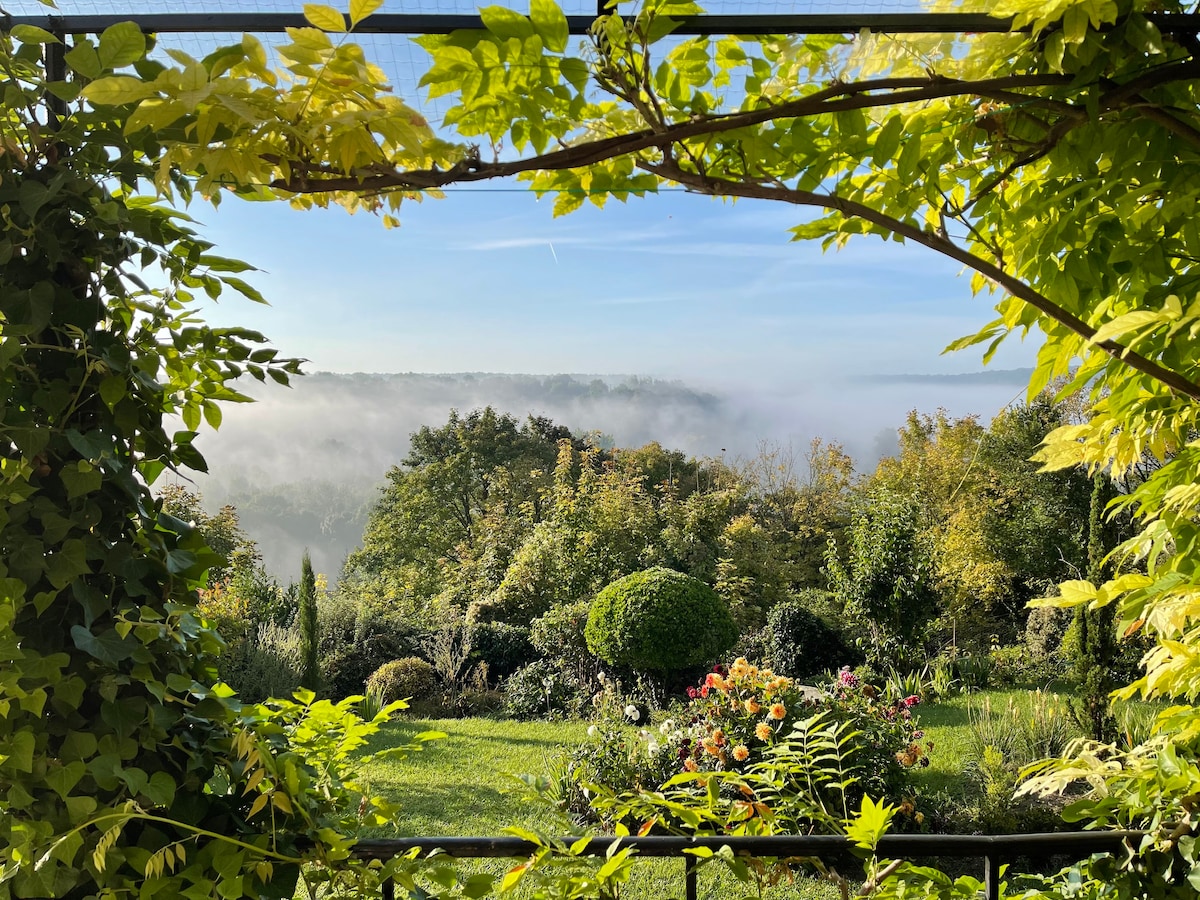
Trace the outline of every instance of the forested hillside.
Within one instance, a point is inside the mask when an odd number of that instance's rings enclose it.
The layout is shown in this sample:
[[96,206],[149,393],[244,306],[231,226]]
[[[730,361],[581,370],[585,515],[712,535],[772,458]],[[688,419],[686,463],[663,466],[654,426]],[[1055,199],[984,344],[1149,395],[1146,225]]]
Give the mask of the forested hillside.
[[[911,412],[897,434],[897,450],[874,465],[859,467],[840,444],[815,439],[803,448],[765,444],[746,458],[697,457],[654,441],[635,447],[617,446],[598,432],[576,432],[546,416],[516,416],[488,407],[457,413],[413,432],[402,460],[390,468],[345,564],[330,572],[322,596],[321,656],[325,686],[336,695],[361,691],[368,674],[404,655],[441,661],[449,682],[481,663],[479,688],[510,676],[565,679],[567,693],[586,687],[591,661],[579,629],[595,596],[614,581],[643,570],[665,567],[708,584],[735,622],[742,652],[756,658],[788,658],[787,668],[801,674],[859,662],[878,671],[951,653],[967,655],[1019,644],[1018,656],[1058,661],[1069,616],[1044,609],[1030,616],[1026,604],[1087,567],[1120,537],[1120,519],[1098,528],[1093,506],[1124,486],[1091,479],[1080,470],[1043,473],[1030,459],[1049,431],[1082,415],[1077,404],[1043,398],[1006,408],[986,424],[975,416]],[[241,547],[242,570],[214,585],[209,614],[236,618],[238,634],[255,644],[255,622],[286,631],[294,621],[295,596],[286,587],[299,569],[273,576],[257,556],[250,525],[235,516],[227,545]],[[259,642],[268,657],[292,639],[268,628]],[[309,496],[313,517],[336,510],[336,497]],[[208,527],[230,531],[229,511],[208,521]]]
[[955,375],[894,375],[818,381],[801,385],[741,384],[728,372],[720,389],[633,376],[458,374],[314,374],[298,380],[290,387],[246,385],[258,402],[226,411],[221,431],[204,437],[210,474],[184,486],[199,490],[212,508],[232,503],[271,569],[294,570],[306,546],[318,571],[334,573],[361,538],[369,509],[389,469],[409,453],[409,436],[425,424],[444,422],[451,408],[465,412],[489,406],[522,419],[529,414],[546,416],[580,434],[592,431],[598,443],[635,447],[654,441],[696,457],[750,458],[761,441],[804,447],[814,436],[838,442],[865,467],[895,448],[895,432],[909,409],[945,407],[956,415],[993,412],[1013,398],[1026,371]]

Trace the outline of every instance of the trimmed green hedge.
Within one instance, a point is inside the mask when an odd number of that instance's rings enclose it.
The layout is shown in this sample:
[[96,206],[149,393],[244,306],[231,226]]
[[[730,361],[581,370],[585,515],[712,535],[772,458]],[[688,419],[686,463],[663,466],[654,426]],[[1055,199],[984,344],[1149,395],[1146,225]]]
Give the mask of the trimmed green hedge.
[[738,630],[727,606],[709,586],[690,576],[664,568],[654,568],[629,575],[605,587],[592,603],[585,631],[588,649],[607,663],[640,671],[664,674],[675,672],[715,659],[732,647],[738,636]]

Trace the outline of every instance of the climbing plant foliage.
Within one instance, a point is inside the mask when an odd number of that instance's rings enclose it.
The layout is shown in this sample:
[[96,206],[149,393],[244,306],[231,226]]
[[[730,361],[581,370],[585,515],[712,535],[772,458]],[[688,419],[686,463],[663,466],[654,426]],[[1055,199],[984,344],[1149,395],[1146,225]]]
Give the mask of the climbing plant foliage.
[[[163,197],[187,201],[204,173],[166,155],[113,108],[78,100],[81,87],[121,78],[148,84],[163,67],[147,60],[148,39],[126,23],[74,44],[65,54],[69,80],[48,82],[42,54],[57,39],[35,27],[17,27],[0,42],[0,495],[0,897],[291,897],[303,861],[314,879],[371,883],[372,871],[341,872],[357,829],[390,821],[392,810],[355,779],[355,756],[393,708],[367,724],[346,703],[335,705],[307,693],[263,706],[244,706],[216,678],[215,661],[223,643],[196,612],[196,590],[218,558],[190,526],[162,512],[149,487],[166,471],[205,470],[194,439],[201,424],[220,425],[221,403],[245,400],[234,383],[239,376],[287,383],[299,361],[280,357],[252,330],[206,327],[195,315],[196,300],[235,292],[261,299],[239,276],[249,265],[219,255]],[[189,82],[176,79],[171,89],[186,94]]]

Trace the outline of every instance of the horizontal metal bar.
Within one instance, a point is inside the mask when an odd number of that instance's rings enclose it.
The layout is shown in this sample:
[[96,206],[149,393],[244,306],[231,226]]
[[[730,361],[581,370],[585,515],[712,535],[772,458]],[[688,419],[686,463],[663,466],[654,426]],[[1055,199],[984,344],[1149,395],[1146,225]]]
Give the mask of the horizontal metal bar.
[[[680,24],[675,33],[683,35],[734,34],[853,34],[863,29],[888,33],[958,33],[977,32],[1000,33],[1012,31],[1011,19],[971,13],[913,13],[857,14],[828,14],[762,15],[705,15],[678,17]],[[11,16],[0,21],[0,27],[7,28],[20,24],[34,25],[58,33],[98,33],[118,22],[134,20],[148,33],[282,32],[289,27],[301,27],[308,24],[300,13],[174,13],[170,14]],[[478,15],[375,14],[357,25],[358,34],[442,34],[459,29],[479,29],[483,23]],[[1200,15],[1186,14],[1145,13],[1163,32],[1200,32]],[[568,16],[568,25],[573,34],[585,34],[595,19],[590,16]]]
[[[1114,852],[1120,850],[1126,840],[1140,840],[1144,831],[1110,831],[993,835],[894,834],[883,837],[878,848],[879,855],[886,857],[926,857],[937,856],[961,858],[1026,855],[1036,857],[1075,853]],[[853,851],[853,844],[845,837],[834,835],[797,835],[756,837],[701,836],[593,837],[583,852],[588,855],[604,855],[614,843],[635,847],[639,855],[647,857],[682,856],[686,850],[702,847],[713,849],[728,845],[737,854],[766,857],[822,857],[845,856]],[[457,858],[517,858],[530,855],[538,846],[519,837],[418,837],[358,841],[352,852],[355,856],[365,859],[389,859],[415,848],[425,851],[439,850]],[[563,843],[570,845],[577,837],[563,837]]]

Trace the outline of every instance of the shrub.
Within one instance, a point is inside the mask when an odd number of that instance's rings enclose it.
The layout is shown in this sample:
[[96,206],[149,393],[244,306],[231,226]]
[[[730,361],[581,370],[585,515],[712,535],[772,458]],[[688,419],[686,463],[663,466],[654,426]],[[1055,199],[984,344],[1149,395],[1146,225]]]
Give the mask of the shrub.
[[385,663],[397,659],[415,655],[426,640],[424,633],[369,605],[337,595],[328,595],[319,599],[319,648],[322,686],[335,699],[364,693],[367,678]]
[[767,627],[764,635],[769,659],[774,668],[793,677],[805,678],[838,668],[858,661],[859,656],[846,645],[839,633],[822,618],[810,610],[801,599],[784,601],[776,606],[768,613]]
[[1024,636],[1024,644],[1029,654],[1033,659],[1041,661],[1061,658],[1060,649],[1063,643],[1063,639],[1072,620],[1072,615],[1069,610],[1053,607],[1038,607],[1031,610],[1028,616]]
[[612,583],[598,594],[591,606],[585,630],[588,649],[609,664],[664,675],[715,658],[730,648],[737,639],[737,628],[728,609],[712,588],[695,578],[664,568],[655,568],[632,574]]
[[386,663],[378,669],[367,679],[366,686],[367,693],[375,697],[383,704],[405,699],[423,700],[431,696],[437,688],[438,680],[433,667],[427,662],[417,657],[407,657]]
[[469,648],[469,663],[485,663],[490,677],[501,680],[535,659],[536,655],[527,629],[514,625],[498,622],[475,622],[468,627],[466,641]]
[[301,641],[297,630],[265,622],[239,640],[232,642],[220,659],[219,668],[222,679],[235,689],[243,701],[257,703],[270,698],[290,698],[300,686]]
[[585,703],[583,689],[569,674],[562,671],[547,660],[538,660],[517,671],[504,682],[505,712],[512,717],[521,719],[548,718],[556,716],[574,716],[579,714]]

